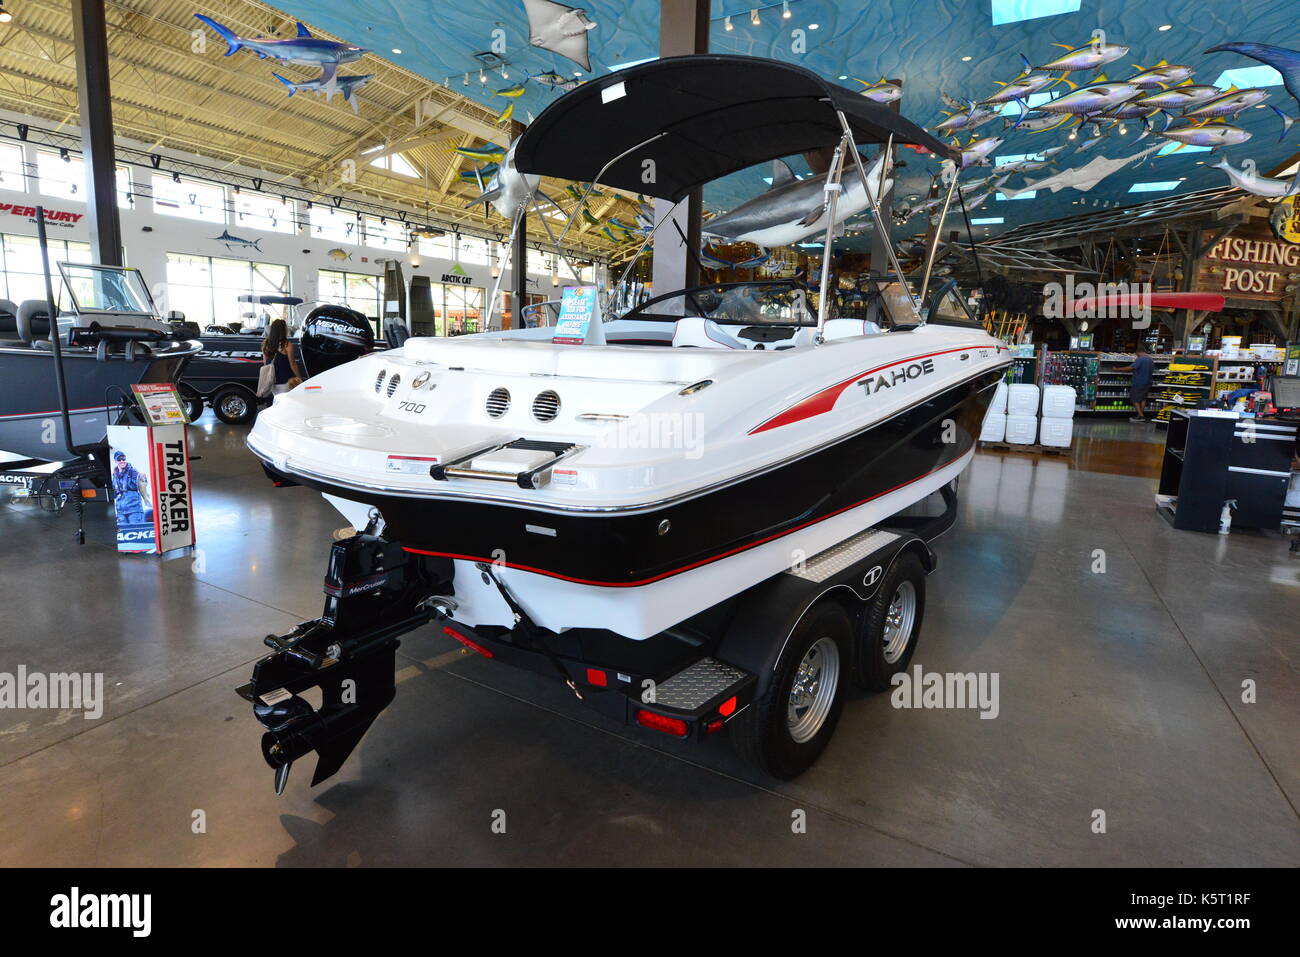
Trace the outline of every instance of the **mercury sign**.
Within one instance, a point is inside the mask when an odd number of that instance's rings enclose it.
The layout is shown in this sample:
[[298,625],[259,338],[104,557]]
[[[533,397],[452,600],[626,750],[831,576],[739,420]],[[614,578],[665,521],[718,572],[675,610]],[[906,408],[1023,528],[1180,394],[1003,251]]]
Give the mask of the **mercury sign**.
[[1270,239],[1231,236],[1220,241],[1208,253],[1202,288],[1212,288],[1244,298],[1281,298],[1288,272],[1300,270],[1300,246],[1283,243]]

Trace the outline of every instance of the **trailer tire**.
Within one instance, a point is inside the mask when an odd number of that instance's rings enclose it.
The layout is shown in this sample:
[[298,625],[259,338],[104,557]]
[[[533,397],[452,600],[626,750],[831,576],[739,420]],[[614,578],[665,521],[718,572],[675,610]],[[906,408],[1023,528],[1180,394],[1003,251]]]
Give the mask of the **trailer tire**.
[[257,414],[257,399],[251,391],[240,386],[228,385],[216,391],[211,398],[211,406],[216,416],[224,423],[235,425],[249,423]]
[[897,558],[887,573],[874,597],[869,601],[862,616],[858,632],[856,683],[865,690],[877,692],[888,690],[894,675],[904,671],[912,658],[921,627],[925,600],[925,572],[919,557],[911,550]]
[[202,395],[191,387],[182,385],[179,390],[185,410],[190,422],[196,422],[202,415],[205,408],[205,401]]
[[788,780],[799,776],[817,760],[828,743],[841,713],[849,666],[852,637],[851,621],[842,606],[832,601],[822,601],[802,617],[786,641],[764,691],[728,725],[734,745],[741,757],[774,777]]

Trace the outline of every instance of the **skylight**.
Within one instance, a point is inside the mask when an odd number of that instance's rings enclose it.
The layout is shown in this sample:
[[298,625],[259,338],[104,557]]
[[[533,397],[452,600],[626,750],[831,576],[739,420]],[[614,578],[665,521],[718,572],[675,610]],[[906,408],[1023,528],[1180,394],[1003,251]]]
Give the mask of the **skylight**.
[[400,154],[391,154],[372,161],[369,165],[412,178],[420,178],[421,174]]
[[1037,189],[1024,192],[1019,192],[1014,196],[1009,197],[999,191],[996,195],[996,201],[1022,200],[1027,200],[1035,198],[1037,194]]
[[[1042,104],[1056,98],[1060,93],[1056,91],[1047,91],[1030,94],[1027,98],[1021,98],[1031,110]],[[1014,100],[1002,104],[998,112],[1003,115],[1018,117],[1021,111],[1020,104]]]
[[1038,18],[1078,12],[1081,6],[1081,0],[991,0],[992,23],[996,26]]
[[614,72],[641,64],[655,61],[660,58],[658,56],[634,60],[612,65],[608,68],[610,72]]
[[972,225],[982,225],[1003,224],[1005,221],[1003,217],[988,217],[984,218],[975,218],[970,221]]
[[1135,183],[1129,188],[1128,192],[1133,193],[1167,191],[1175,189],[1180,185],[1180,181],[1155,181]]
[[1160,149],[1155,155],[1158,156],[1164,156],[1172,154],[1176,151],[1183,153],[1201,152],[1210,151],[1213,147],[1192,145],[1182,145],[1180,150],[1180,144],[1176,142],[1170,142]]
[[1259,66],[1235,68],[1223,71],[1215,81],[1213,85],[1225,90],[1230,86],[1235,85],[1238,89],[1279,85],[1283,82],[1282,78],[1279,72],[1271,66],[1259,65]]
[[1042,161],[1045,157],[1040,153],[1027,153],[1025,154],[1017,154],[999,155],[995,157],[995,162],[994,171],[996,174],[996,168],[1003,165],[1022,161],[1026,160],[1031,161]]

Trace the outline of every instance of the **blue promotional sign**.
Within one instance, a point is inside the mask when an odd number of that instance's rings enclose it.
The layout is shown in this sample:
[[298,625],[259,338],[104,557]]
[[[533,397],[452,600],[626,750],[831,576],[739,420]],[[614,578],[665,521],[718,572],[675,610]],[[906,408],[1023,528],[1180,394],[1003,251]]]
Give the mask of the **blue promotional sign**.
[[596,286],[570,286],[563,289],[560,309],[552,341],[561,344],[604,344],[603,326],[600,320]]

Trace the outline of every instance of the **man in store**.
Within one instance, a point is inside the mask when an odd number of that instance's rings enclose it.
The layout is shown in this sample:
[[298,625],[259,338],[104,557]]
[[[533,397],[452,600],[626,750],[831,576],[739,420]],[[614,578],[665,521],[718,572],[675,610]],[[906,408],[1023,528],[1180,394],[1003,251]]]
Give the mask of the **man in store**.
[[1153,361],[1147,352],[1145,345],[1140,340],[1136,347],[1136,354],[1134,362],[1128,366],[1120,368],[1118,372],[1131,372],[1130,389],[1130,400],[1136,411],[1136,415],[1129,420],[1136,422],[1146,422],[1145,408],[1153,377]]

